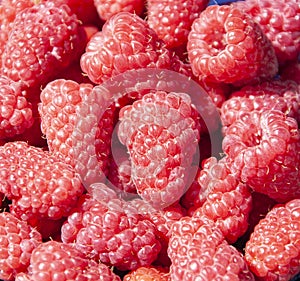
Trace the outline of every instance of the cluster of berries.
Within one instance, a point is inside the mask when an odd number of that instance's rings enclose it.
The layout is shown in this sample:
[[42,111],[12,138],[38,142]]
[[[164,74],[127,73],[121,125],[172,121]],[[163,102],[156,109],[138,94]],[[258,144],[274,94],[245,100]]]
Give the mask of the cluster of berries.
[[198,280],[283,281],[295,280],[300,272],[300,5],[298,0],[262,0],[228,1],[219,6],[217,1],[199,0],[85,0],[0,0],[0,281],[145,281],[194,281]]

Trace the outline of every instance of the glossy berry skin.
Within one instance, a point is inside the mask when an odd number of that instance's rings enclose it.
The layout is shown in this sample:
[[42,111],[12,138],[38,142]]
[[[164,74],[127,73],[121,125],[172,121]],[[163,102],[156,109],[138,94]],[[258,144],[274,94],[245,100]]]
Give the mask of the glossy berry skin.
[[222,143],[224,152],[229,156],[227,157],[229,168],[233,174],[240,178],[240,180],[248,185],[254,190],[265,194],[277,201],[284,202],[300,197],[299,188],[299,170],[300,156],[299,152],[300,144],[299,140],[300,135],[296,119],[288,117],[280,111],[276,110],[268,110],[261,112],[255,110],[250,112],[242,114],[233,124],[226,129],[226,134]]
[[1,173],[0,177],[1,181],[0,190],[8,199],[13,200],[9,210],[18,217],[28,221],[32,219],[44,218],[59,219],[68,214],[77,201],[79,196],[84,192],[83,187],[78,177],[72,168],[47,152],[39,148],[28,145],[26,142],[9,142],[0,147],[0,159]]
[[176,71],[180,71],[183,64],[174,54],[167,49],[164,42],[158,39],[157,35],[153,29],[149,28],[148,23],[136,15],[126,12],[121,12],[116,15],[112,16],[104,25],[101,31],[95,34],[87,44],[85,52],[81,57],[80,63],[82,69],[88,76],[93,83],[100,84],[114,76],[125,72],[129,70],[145,68],[155,68],[168,69]]
[[130,272],[124,276],[123,281],[169,281],[169,273],[163,268],[162,268],[150,266],[148,267],[139,267],[139,268],[135,270]]
[[215,5],[207,7],[193,23],[191,31],[188,38],[187,50],[193,73],[200,81],[204,78],[213,82],[218,82],[231,83],[240,85],[250,83],[262,79],[272,78],[278,72],[278,64],[272,44],[263,33],[259,26],[246,14],[236,8],[228,5],[220,6]]
[[195,154],[199,139],[199,124],[197,124],[197,112],[191,103],[191,99],[187,94],[181,93],[168,93],[161,91],[151,93],[147,94],[141,99],[121,109],[119,116],[121,122],[118,131],[118,136],[120,140],[127,148],[129,152],[131,161],[131,177],[137,189],[137,193],[146,201],[156,208],[164,208],[179,200],[187,187],[188,178],[194,154]]
[[265,218],[261,219],[251,235],[249,240],[246,244],[245,253],[245,257],[248,264],[253,273],[261,279],[258,280],[289,280],[300,271],[300,256],[299,233],[300,226],[299,222],[300,206],[300,199],[295,199],[286,203],[285,205],[281,204],[274,207],[269,211]]
[[82,280],[87,281],[105,280],[106,281],[120,281],[120,278],[111,271],[106,265],[97,263],[86,258],[84,254],[76,249],[73,245],[55,241],[50,241],[40,244],[33,252],[30,261],[30,266],[27,274],[21,274],[17,276],[16,280],[28,280],[32,281],[49,280],[54,281],[58,280],[63,281],[71,280],[78,281]]
[[213,222],[207,222],[198,218],[185,217],[173,225],[171,232],[171,236],[168,251],[172,264],[170,270],[170,274],[171,280],[193,281],[200,280],[251,280],[255,280],[253,275],[248,268],[243,256],[232,246],[225,241],[221,231]]
[[84,38],[85,34],[79,25],[78,19],[71,11],[67,5],[58,5],[51,1],[42,2],[17,14],[8,40],[4,51],[2,55],[2,73],[15,81],[20,81],[27,87],[39,86],[40,84],[48,82],[56,73],[57,69],[61,70],[68,65],[79,56],[85,42]]
[[180,0],[172,1],[147,0],[147,21],[150,27],[157,33],[159,38],[163,40],[166,44],[168,48],[172,48],[187,44],[188,33],[190,32],[191,26],[194,20],[199,17],[200,13],[206,8],[208,1],[206,0],[194,0],[184,1]]
[[235,6],[252,17],[254,21],[258,23],[261,28],[271,42],[274,47],[276,55],[280,64],[282,65],[291,61],[296,61],[300,51],[300,41],[299,37],[300,33],[299,29],[300,23],[300,3],[296,0],[273,1],[271,0],[247,0],[245,1],[241,1],[234,4]]
[[144,1],[142,0],[125,0],[127,1],[121,0],[94,0],[94,4],[96,7],[98,14],[101,19],[105,21],[112,17],[112,16],[117,14],[121,12],[127,12],[141,16],[144,8]]
[[0,116],[0,138],[5,139],[10,138],[23,133],[26,129],[31,127],[34,121],[33,117],[32,106],[31,104],[23,95],[21,84],[10,79],[4,76],[0,76],[0,109],[1,107]]
[[114,191],[102,184],[95,184],[99,185],[93,197],[87,195],[82,197],[80,203],[68,218],[61,230],[62,234],[62,241],[66,243],[75,243],[76,248],[91,258],[115,267],[121,270],[133,270],[141,266],[148,266],[156,259],[161,247],[157,239],[155,226],[146,218],[131,208],[126,208],[126,202],[118,198]]
[[25,272],[30,263],[30,259],[32,252],[38,245],[42,243],[42,238],[40,233],[25,222],[20,220],[13,215],[7,212],[2,212],[0,215],[0,278],[6,280],[14,280],[17,273],[21,272]]

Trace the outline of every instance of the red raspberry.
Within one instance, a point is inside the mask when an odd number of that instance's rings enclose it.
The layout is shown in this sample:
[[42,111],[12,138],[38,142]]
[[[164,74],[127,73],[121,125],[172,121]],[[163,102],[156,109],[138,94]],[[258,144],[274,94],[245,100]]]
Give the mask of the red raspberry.
[[300,213],[300,199],[295,199],[283,205],[284,204],[277,205],[259,222],[246,245],[245,252],[245,258],[252,272],[263,280],[280,280],[287,281],[299,272],[300,272],[300,235],[299,231],[300,227],[299,217]]
[[288,117],[283,113],[277,110],[255,111],[245,112],[226,130],[226,134],[223,140],[223,150],[228,156],[227,158],[229,167],[232,173],[240,178],[242,182],[248,184],[253,190],[263,193],[276,200],[282,202],[300,197],[299,181],[300,149],[300,133],[295,119]]
[[169,281],[169,273],[163,268],[150,266],[148,267],[140,267],[136,270],[132,271],[124,276],[123,281]]
[[177,47],[181,45],[185,45],[193,22],[207,6],[209,0],[190,0],[186,1],[180,0],[173,1],[169,0],[165,1],[153,0],[148,0],[147,3],[148,10],[147,11],[147,20],[150,27],[157,33],[159,38],[163,40],[167,45],[168,48],[172,48]]
[[16,280],[28,280],[32,281],[47,280],[56,280],[65,281],[70,280],[79,281],[83,280],[88,281],[104,280],[111,281],[120,281],[120,278],[116,275],[104,264],[98,264],[95,262],[87,259],[84,254],[75,248],[74,245],[53,241],[49,241],[39,245],[32,253],[30,261],[30,266],[27,275],[21,274],[17,276]]
[[32,106],[23,95],[23,92],[21,88],[21,83],[15,82],[8,78],[0,75],[0,105],[1,109],[0,114],[0,139],[8,138],[24,132],[27,128],[31,127],[34,121],[32,111]]
[[48,82],[53,76],[57,74],[57,69],[61,70],[68,65],[79,56],[85,42],[83,29],[79,26],[79,22],[76,16],[71,11],[67,5],[61,5],[57,6],[52,0],[47,2],[38,4],[30,8],[24,10],[17,14],[8,40],[2,56],[2,72],[14,81],[20,81],[26,86],[31,87],[35,86],[39,87],[40,84]]
[[193,159],[199,140],[199,126],[197,118],[197,113],[188,95],[183,93],[168,93],[161,91],[147,94],[140,100],[136,101],[132,104],[122,108],[119,115],[121,120],[118,133],[119,138],[122,143],[127,146],[130,155],[131,163],[131,176],[134,183],[140,196],[156,208],[164,208],[179,200],[187,187],[188,177]]
[[100,84],[104,81],[109,79],[113,76],[126,72],[128,70],[146,68],[153,68],[168,69],[176,71],[181,71],[185,74],[187,72],[178,57],[173,54],[166,47],[164,42],[158,39],[157,34],[148,25],[145,21],[136,15],[126,12],[120,12],[108,20],[104,25],[101,32],[96,33],[91,39],[87,45],[85,53],[81,56],[81,65],[82,69],[94,83]]
[[193,23],[191,31],[188,38],[187,48],[189,57],[194,75],[200,80],[204,78],[213,82],[221,82],[239,84],[246,84],[261,79],[271,78],[277,73],[278,67],[277,61],[274,50],[271,43],[263,33],[257,24],[246,14],[235,8],[228,5],[219,6],[213,5],[206,8]]
[[0,278],[6,280],[14,280],[16,274],[20,272],[26,271],[29,265],[32,252],[41,242],[42,244],[42,238],[39,232],[34,229],[25,222],[20,220],[11,214],[6,212],[2,212],[4,213],[0,213]]
[[29,0],[1,0],[0,5],[0,69],[2,65],[2,55],[9,36],[9,34],[12,29],[13,23],[16,16],[19,12],[24,10],[25,9],[34,5],[33,1]]
[[161,247],[159,242],[156,237],[156,228],[148,219],[137,213],[134,208],[132,212],[132,207],[126,207],[126,202],[116,197],[115,193],[103,184],[98,184],[96,194],[94,190],[93,198],[87,195],[82,198],[80,203],[68,219],[61,229],[62,237],[62,241],[67,243],[74,242],[77,248],[91,258],[98,260],[104,263],[115,267],[120,270],[132,270],[142,266],[148,266],[156,259]]
[[170,270],[170,276],[172,280],[192,280],[190,281],[203,280],[207,281],[216,280],[255,280],[252,274],[249,270],[243,256],[232,246],[225,241],[221,231],[211,222],[207,222],[198,218],[186,217],[173,224],[171,231],[171,235],[168,252],[172,262]]
[[142,0],[94,0],[94,3],[97,9],[98,14],[102,20],[109,20],[112,16],[117,14],[121,12],[126,12],[133,13],[139,16],[141,16],[143,12],[144,8],[144,1]]
[[247,0],[233,4],[238,8],[252,17],[254,21],[259,24],[264,33],[273,44],[279,63],[283,64],[288,61],[297,60],[300,50],[300,38],[299,40],[300,33],[299,29],[300,23],[300,5],[298,0],[286,0],[282,1],[262,0]]
[[83,192],[83,188],[78,177],[70,166],[58,160],[56,156],[51,156],[48,152],[36,147],[29,146],[26,142],[9,142],[0,147],[0,162],[1,172],[0,177],[1,183],[0,188],[0,192],[4,193],[8,198],[12,200],[11,211],[24,220],[29,220],[33,218],[44,218],[59,219],[64,216],[68,215],[69,211],[76,203],[79,197]]
[[[100,169],[106,174],[108,169],[110,150],[111,137],[113,129],[113,122],[114,106],[112,105],[106,109],[105,105],[109,102],[105,100],[105,97],[96,91],[92,92],[94,87],[90,84],[79,84],[71,80],[57,79],[47,84],[41,93],[41,102],[39,105],[39,112],[42,120],[41,127],[43,132],[46,136],[50,152],[64,159],[62,160],[76,168],[76,171],[85,176],[87,180],[92,182],[93,178],[90,178],[90,174],[98,172],[100,177]],[[84,157],[85,149],[83,142],[87,145],[94,145],[95,157],[97,154],[98,160],[95,164],[90,158]],[[89,130],[87,126],[96,126],[98,123],[97,131]],[[88,118],[89,125],[84,122],[84,118]],[[99,112],[105,109],[105,113],[101,116]],[[95,122],[90,122],[92,117]],[[87,110],[91,110],[88,115]],[[73,151],[77,149],[81,151]]]

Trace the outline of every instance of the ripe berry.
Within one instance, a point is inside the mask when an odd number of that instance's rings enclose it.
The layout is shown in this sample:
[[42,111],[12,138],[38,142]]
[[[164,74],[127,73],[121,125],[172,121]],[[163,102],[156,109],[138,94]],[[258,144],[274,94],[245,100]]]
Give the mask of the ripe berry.
[[132,271],[125,275],[123,281],[169,281],[169,273],[163,268],[162,268],[150,266],[148,267],[140,267],[136,270]]

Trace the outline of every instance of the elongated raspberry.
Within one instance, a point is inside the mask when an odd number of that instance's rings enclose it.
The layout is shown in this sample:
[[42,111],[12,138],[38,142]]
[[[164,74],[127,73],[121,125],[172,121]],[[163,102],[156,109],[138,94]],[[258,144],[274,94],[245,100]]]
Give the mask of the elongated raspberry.
[[300,226],[299,222],[300,206],[300,199],[295,199],[283,205],[283,204],[277,205],[270,211],[268,213],[265,218],[261,219],[251,235],[249,240],[246,244],[245,253],[246,260],[252,272],[263,280],[289,280],[300,271],[300,259],[299,230]]
[[169,273],[163,268],[162,268],[150,266],[148,267],[140,267],[137,269],[127,274],[124,277],[123,281],[145,281],[143,280],[152,281],[169,281]]
[[42,242],[42,238],[39,232],[34,229],[25,222],[20,220],[13,215],[7,212],[2,212],[4,213],[0,213],[0,278],[6,280],[14,280],[17,273],[22,272],[26,272],[28,267],[30,263],[30,258],[33,250]]
[[131,176],[134,183],[140,196],[156,208],[164,208],[172,204],[180,198],[187,187],[190,170],[194,154],[195,154],[199,139],[199,124],[197,124],[197,113],[194,108],[188,95],[183,93],[169,93],[159,91],[147,94],[141,99],[128,106],[122,108],[120,112],[120,124],[118,134],[120,141],[127,146],[131,160]]
[[83,45],[85,44],[84,33],[79,24],[77,17],[71,11],[67,5],[57,5],[51,1],[42,2],[17,14],[8,40],[2,55],[2,72],[14,81],[19,81],[30,87],[35,86],[48,82],[56,73],[58,68],[61,70],[77,58],[83,50]]
[[67,216],[70,210],[76,203],[79,197],[83,192],[83,187],[78,177],[70,166],[62,162],[54,156],[52,156],[46,151],[29,145],[25,142],[9,142],[0,147],[0,165],[1,169],[0,180],[1,178],[0,192],[4,193],[8,198],[12,200],[11,211],[19,217],[25,220],[29,220],[32,218],[44,218],[59,219],[64,216]]
[[207,6],[209,0],[193,0],[185,1],[179,0],[173,1],[169,0],[169,1],[148,0],[147,3],[148,10],[147,11],[147,21],[150,27],[157,33],[159,38],[166,42],[168,48],[173,48],[187,43],[187,39],[193,22]]
[[42,279],[45,280],[59,280],[64,281],[71,280],[78,281],[82,280],[91,281],[101,280],[114,281],[120,281],[120,278],[111,271],[106,265],[97,263],[86,258],[84,254],[75,248],[74,245],[54,241],[50,241],[41,244],[34,250],[31,256],[29,269],[27,275],[24,274],[17,276],[16,280],[24,280],[37,281]]
[[[95,156],[97,155],[97,162],[100,176],[100,168],[106,175],[108,170],[111,138],[114,122],[113,124],[114,104],[106,109],[104,101],[105,97],[98,93],[92,93],[93,87],[91,84],[79,84],[71,80],[57,79],[47,84],[41,93],[41,102],[39,105],[39,111],[41,118],[41,128],[46,137],[49,149],[52,154],[56,154],[73,167],[77,166],[77,170],[82,175],[85,173],[86,180],[90,179],[88,173],[96,173],[95,163],[88,159],[84,159],[79,156],[85,152],[82,144],[83,138],[90,136],[90,142],[85,145],[94,145]],[[95,122],[90,122],[89,126],[96,126],[97,132],[87,131],[87,125],[83,124],[84,128],[79,126],[86,116],[91,120],[92,117]],[[105,111],[102,116],[98,114],[103,107]],[[80,146],[81,151],[75,152],[77,145]],[[91,112],[85,111],[86,106]]]
[[94,0],[94,3],[97,9],[98,14],[102,20],[107,20],[113,16],[121,12],[127,12],[135,14],[139,16],[141,16],[144,9],[144,1],[142,0],[125,0],[127,1],[121,0]]
[[149,220],[136,212],[132,212],[132,208],[126,208],[126,202],[116,197],[112,190],[100,184],[98,193],[92,198],[87,195],[83,197],[81,203],[69,217],[67,221],[61,229],[63,242],[74,242],[77,249],[84,253],[89,257],[100,261],[109,265],[114,266],[120,270],[132,270],[142,266],[148,266],[156,259],[161,247],[159,242],[156,237],[156,228]]
[[82,69],[94,83],[100,84],[113,76],[126,72],[128,70],[146,68],[153,68],[168,69],[184,73],[186,73],[180,59],[167,49],[164,42],[158,39],[157,34],[148,25],[145,21],[136,15],[126,12],[120,12],[109,19],[104,25],[101,32],[96,33],[91,39],[87,45],[85,52],[82,56],[80,61]]
[[12,81],[12,80],[4,76],[0,76],[0,134],[0,139],[9,138],[22,133],[28,128],[32,126],[33,122],[32,106],[23,95],[22,89],[20,83]]
[[221,82],[239,84],[246,84],[261,79],[272,78],[278,72],[278,65],[274,50],[272,45],[260,28],[248,15],[233,7],[228,5],[220,6],[214,5],[206,8],[193,23],[191,31],[188,38],[187,48],[189,57],[194,75],[200,79],[204,78],[216,82]]
[[299,170],[300,156],[299,152],[300,144],[299,140],[300,135],[297,123],[295,119],[288,117],[280,111],[276,110],[267,110],[262,112],[256,111],[246,112],[226,130],[226,134],[223,141],[223,150],[228,156],[227,158],[229,167],[232,173],[240,178],[240,180],[250,186],[253,190],[263,193],[276,200],[282,202],[300,197],[299,188]]
[[254,21],[258,23],[261,28],[271,42],[274,47],[276,55],[280,64],[283,64],[288,61],[297,60],[300,50],[300,41],[299,37],[300,33],[299,29],[300,23],[300,6],[298,0],[291,0],[278,1],[264,0],[260,1],[256,0],[247,0],[233,4],[238,8],[252,17]]
[[207,222],[198,218],[184,217],[172,226],[171,235],[168,252],[172,262],[170,273],[171,280],[193,280],[191,281],[201,280],[255,280],[253,275],[250,271],[244,258],[236,249],[225,241],[221,231],[211,222]]

